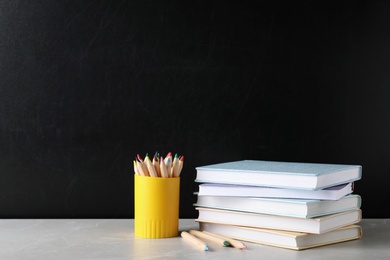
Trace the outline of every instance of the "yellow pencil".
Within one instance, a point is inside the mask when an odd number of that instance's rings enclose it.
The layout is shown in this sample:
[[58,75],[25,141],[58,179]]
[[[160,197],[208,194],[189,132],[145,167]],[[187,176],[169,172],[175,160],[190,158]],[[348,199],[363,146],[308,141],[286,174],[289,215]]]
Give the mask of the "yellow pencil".
[[134,173],[138,175],[140,175],[138,171],[136,162],[134,159],[133,161]]
[[195,230],[189,230],[188,232],[192,235],[193,235],[201,239],[205,239],[210,241],[215,242],[222,245],[223,246],[230,246],[230,243],[227,241],[218,237],[213,236],[202,232],[203,231]]
[[149,157],[147,153],[144,160],[144,162],[148,170],[150,176],[154,177],[158,177],[157,173],[152,163],[152,162]]
[[203,241],[192,235],[185,231],[182,231],[181,233],[181,237],[190,242],[202,250],[207,251],[208,251],[209,248],[208,248],[207,244]]
[[248,247],[243,243],[240,241],[229,238],[224,237],[220,235],[206,231],[203,231],[203,233],[211,235],[227,241],[231,244],[230,245],[236,248],[243,249]]

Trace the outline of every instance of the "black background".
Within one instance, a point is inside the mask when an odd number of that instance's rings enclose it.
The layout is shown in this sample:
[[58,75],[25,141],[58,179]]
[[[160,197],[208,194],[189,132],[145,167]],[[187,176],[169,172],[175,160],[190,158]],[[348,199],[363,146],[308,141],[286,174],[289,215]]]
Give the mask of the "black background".
[[337,1],[333,4],[323,1],[88,1],[0,1],[0,217],[72,218],[95,217],[133,218],[133,177],[132,162],[136,155],[173,152],[186,156],[181,181],[181,199],[180,218],[195,218],[197,213],[192,205],[194,201],[196,166],[235,160],[249,159],[356,164],[363,165],[363,178],[355,183],[355,193],[362,196],[363,218],[389,218],[390,214],[387,205],[389,176],[390,144],[390,4],[385,1]]

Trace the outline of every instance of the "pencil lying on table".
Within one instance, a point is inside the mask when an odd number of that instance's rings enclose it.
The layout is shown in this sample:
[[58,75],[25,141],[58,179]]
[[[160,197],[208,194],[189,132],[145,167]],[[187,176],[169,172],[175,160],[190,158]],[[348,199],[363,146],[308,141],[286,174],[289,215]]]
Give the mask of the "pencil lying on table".
[[203,231],[203,233],[208,234],[213,236],[218,237],[221,239],[225,240],[230,243],[230,245],[236,248],[243,249],[248,247],[243,243],[240,241],[229,238],[226,238],[217,234],[206,231]]
[[210,241],[215,242],[223,246],[230,246],[230,243],[224,239],[219,237],[213,236],[209,234],[207,234],[201,231],[195,230],[189,230],[188,232],[192,235],[193,235],[201,239],[205,239]]
[[181,237],[190,242],[202,250],[207,251],[208,251],[209,248],[208,248],[207,244],[203,241],[194,236],[189,233],[185,231],[182,231],[181,233]]

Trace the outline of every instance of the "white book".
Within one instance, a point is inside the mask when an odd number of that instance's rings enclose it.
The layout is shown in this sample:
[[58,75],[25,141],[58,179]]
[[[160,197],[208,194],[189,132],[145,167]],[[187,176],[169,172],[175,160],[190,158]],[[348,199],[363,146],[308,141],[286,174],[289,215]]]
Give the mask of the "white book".
[[196,182],[205,183],[215,183],[234,184],[260,186],[297,189],[315,190],[335,186],[341,184],[355,181],[361,179],[362,171],[362,167],[358,165],[331,164],[317,163],[289,162],[250,160],[243,160],[196,167]]
[[317,200],[295,199],[278,199],[262,198],[215,196],[197,196],[197,201],[194,205],[199,207],[203,207],[229,210],[246,212],[267,214],[296,217],[301,218],[310,218],[332,214],[352,210],[359,209],[361,206],[361,196],[354,194],[350,194],[338,200]]
[[245,185],[222,184],[212,183],[205,183],[199,184],[199,191],[196,195],[203,196],[226,196],[249,197],[257,197],[280,198],[314,199],[323,200],[337,200],[353,192],[354,188],[353,182],[344,184],[338,185],[323,189],[317,190],[288,189]]
[[282,230],[318,234],[324,233],[344,226],[354,224],[360,222],[362,217],[361,209],[353,210],[312,218],[300,218],[294,217],[265,214],[243,212],[200,207],[196,207],[198,214],[197,222],[207,222],[252,227],[261,228]]
[[343,227],[321,234],[313,234],[287,231],[267,229],[253,228],[237,226],[203,222],[199,226],[200,230],[205,231],[233,239],[266,245],[290,249],[297,250],[301,250],[332,244],[358,239],[362,237],[362,228],[358,225],[350,225]]

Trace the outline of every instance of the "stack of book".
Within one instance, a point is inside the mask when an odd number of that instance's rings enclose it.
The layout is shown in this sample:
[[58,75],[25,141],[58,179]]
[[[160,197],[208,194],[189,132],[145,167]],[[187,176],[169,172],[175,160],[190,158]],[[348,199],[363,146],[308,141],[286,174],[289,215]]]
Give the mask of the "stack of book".
[[298,250],[310,248],[358,239],[362,236],[362,228],[358,224],[362,219],[361,202],[361,197],[353,192],[354,182],[361,179],[362,169],[361,165],[349,165],[314,163],[243,160],[196,167],[196,177],[195,182],[199,183],[199,191],[195,193],[198,199],[194,205],[198,213],[199,230],[205,231],[244,241]]

